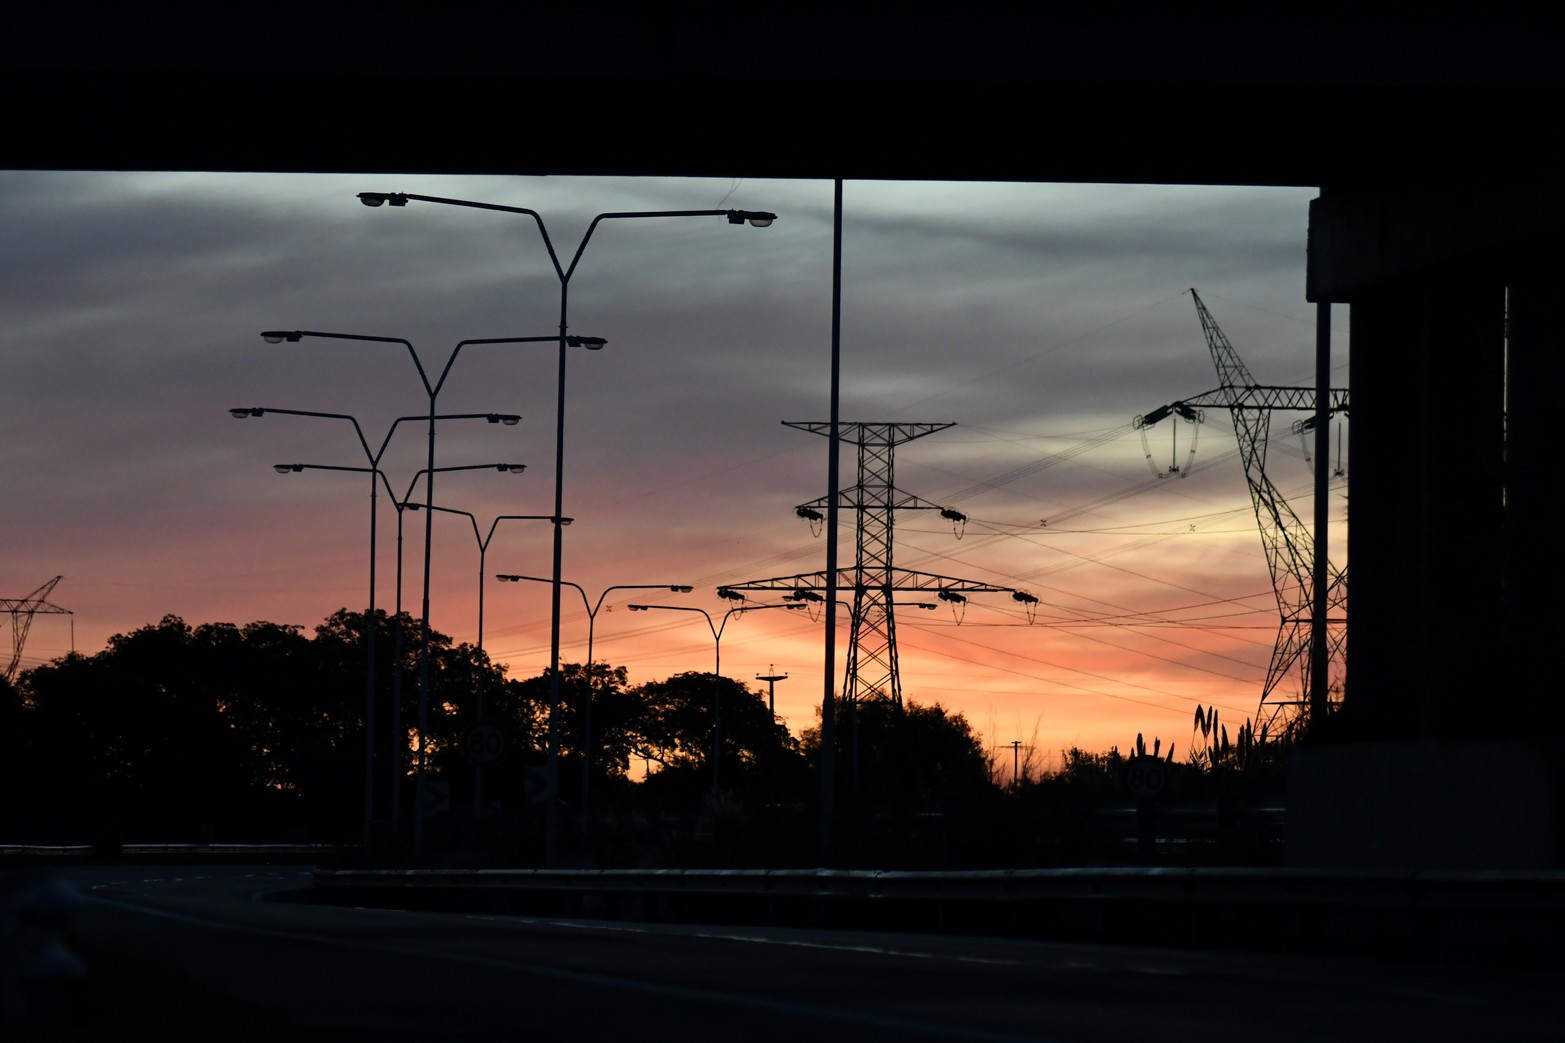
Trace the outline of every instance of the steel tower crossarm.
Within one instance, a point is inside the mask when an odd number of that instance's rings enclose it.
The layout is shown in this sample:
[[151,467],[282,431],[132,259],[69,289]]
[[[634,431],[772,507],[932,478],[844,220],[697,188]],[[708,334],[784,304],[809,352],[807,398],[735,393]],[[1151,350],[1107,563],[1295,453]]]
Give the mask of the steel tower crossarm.
[[38,613],[51,614],[71,614],[69,610],[48,602],[47,597],[63,577],[56,576],[23,598],[0,598],[0,611],[11,613],[12,621],[12,651],[3,674],[7,682],[14,680],[34,615]]

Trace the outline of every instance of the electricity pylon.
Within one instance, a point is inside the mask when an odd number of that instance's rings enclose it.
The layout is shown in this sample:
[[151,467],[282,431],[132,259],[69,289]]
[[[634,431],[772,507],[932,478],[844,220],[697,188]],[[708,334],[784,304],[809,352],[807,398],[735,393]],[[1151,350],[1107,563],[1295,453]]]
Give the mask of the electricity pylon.
[[[959,527],[967,521],[965,514],[896,489],[894,478],[894,447],[955,425],[951,423],[845,423],[839,423],[839,440],[858,446],[859,463],[857,484],[839,492],[839,505],[856,513],[856,553],[853,567],[840,569],[833,585],[824,571],[732,584],[725,589],[736,591],[786,591],[790,600],[819,601],[828,587],[853,594],[850,641],[842,697],[850,706],[862,699],[884,699],[900,707],[902,700],[896,641],[894,594],[932,591],[941,600],[960,608],[970,594],[1008,592],[1031,611],[1039,599],[1030,594],[1011,588],[895,567],[893,558],[896,511],[905,510],[933,510]],[[797,515],[816,524],[824,518],[826,496],[794,508]],[[784,422],[788,426],[830,437],[831,426],[828,422]]]
[[[1345,666],[1347,585],[1346,570],[1327,562],[1327,618],[1315,619],[1313,570],[1314,546],[1310,532],[1266,474],[1265,467],[1270,418],[1273,410],[1316,411],[1316,388],[1258,385],[1193,288],[1191,293],[1220,383],[1217,388],[1155,409],[1135,418],[1132,425],[1143,431],[1170,415],[1199,424],[1203,407],[1228,409],[1231,417],[1274,588],[1280,623],[1257,714],[1263,729],[1274,735],[1296,729],[1307,715],[1313,683],[1310,649],[1314,627],[1325,627],[1328,658],[1326,688],[1332,702],[1340,701]],[[1349,414],[1348,389],[1330,389],[1329,413]],[[1300,681],[1297,692],[1278,692],[1283,680],[1291,674]],[[1170,474],[1188,475],[1189,471],[1171,468]]]
[[9,612],[12,618],[12,653],[3,675],[7,682],[13,681],[18,668],[34,614],[41,612],[47,614],[70,614],[70,610],[49,603],[46,599],[53,589],[61,580],[62,576],[56,576],[25,597],[16,599],[0,598],[0,611]]

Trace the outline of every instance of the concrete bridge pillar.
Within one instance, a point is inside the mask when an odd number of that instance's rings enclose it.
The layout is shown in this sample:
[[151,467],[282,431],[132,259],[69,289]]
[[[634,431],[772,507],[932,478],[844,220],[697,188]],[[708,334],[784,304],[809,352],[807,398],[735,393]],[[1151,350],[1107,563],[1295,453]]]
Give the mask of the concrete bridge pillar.
[[[1289,813],[1296,821],[1291,858],[1303,864],[1375,863],[1409,867],[1561,864],[1562,779],[1557,751],[1565,739],[1565,712],[1551,609],[1565,587],[1565,554],[1559,551],[1553,502],[1565,488],[1565,431],[1558,422],[1565,364],[1560,339],[1565,211],[1559,190],[1530,185],[1432,188],[1325,188],[1310,210],[1308,299],[1350,305],[1352,436],[1350,451],[1348,661],[1343,705],[1322,746],[1303,751]],[[1372,793],[1417,793],[1405,780],[1450,770],[1471,776],[1464,786],[1442,780],[1439,791],[1473,796],[1418,809],[1408,800],[1354,800]],[[1528,833],[1529,843],[1498,844],[1490,834],[1501,804],[1509,833]],[[1434,815],[1449,825],[1416,826],[1419,815]],[[1346,839],[1378,836],[1374,845]]]

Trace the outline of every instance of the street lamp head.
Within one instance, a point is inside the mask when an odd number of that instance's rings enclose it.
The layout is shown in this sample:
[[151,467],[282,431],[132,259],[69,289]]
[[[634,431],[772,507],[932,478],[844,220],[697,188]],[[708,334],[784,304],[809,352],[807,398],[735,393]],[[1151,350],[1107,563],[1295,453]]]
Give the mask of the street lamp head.
[[241,407],[228,410],[233,418],[240,419],[254,416],[257,417],[264,415],[264,410],[260,408],[252,408]]
[[647,611],[648,606],[641,604],[632,604],[628,606],[631,611]]
[[507,464],[503,463],[497,465],[497,470],[504,472],[519,474],[526,470],[527,465],[523,464]]
[[726,215],[729,223],[739,225],[748,222],[751,226],[759,228],[769,227],[776,219],[777,214],[761,211],[729,210]]
[[692,592],[693,588],[691,585],[671,585],[669,589],[673,592],[686,593]]
[[559,517],[556,519],[552,518],[549,520],[557,520],[558,524],[562,526],[568,526],[572,524],[575,519],[572,517]]
[[522,419],[520,415],[512,414],[488,414],[486,418],[487,422],[493,424],[499,423],[508,426],[516,426]]
[[370,207],[378,207],[388,203],[396,207],[402,207],[406,205],[408,200],[405,194],[397,193],[358,192],[358,197],[363,205]]
[[569,336],[565,340],[570,347],[579,347],[593,351],[603,350],[607,342],[605,338],[597,337]]
[[267,344],[279,344],[285,341],[292,343],[300,342],[303,334],[299,331],[283,331],[273,330],[271,331],[264,331],[260,334]]
[[512,574],[499,574],[495,577],[498,581],[505,582],[520,582],[520,576]]
[[304,465],[296,463],[297,464],[274,464],[274,471],[280,474],[285,474],[302,472]]

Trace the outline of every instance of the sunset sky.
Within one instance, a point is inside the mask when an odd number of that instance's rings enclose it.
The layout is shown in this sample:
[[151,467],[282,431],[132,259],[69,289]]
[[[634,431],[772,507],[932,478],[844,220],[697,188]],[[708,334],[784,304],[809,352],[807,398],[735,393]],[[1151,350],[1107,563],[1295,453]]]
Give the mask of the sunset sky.
[[[306,329],[410,339],[433,375],[460,339],[553,334],[560,289],[534,225],[522,217],[426,204],[366,209],[354,193],[400,190],[539,210],[565,260],[600,211],[730,208],[776,211],[772,228],[733,227],[718,217],[605,222],[594,235],[571,285],[570,331],[609,340],[603,352],[572,352],[567,375],[564,575],[592,596],[612,584],[694,584],[693,594],[614,591],[596,621],[595,657],[627,667],[633,684],[713,666],[713,637],[695,613],[628,613],[625,604],[647,600],[724,611],[716,586],[822,569],[826,544],[792,508],[826,493],[827,440],[782,425],[829,418],[832,185],[828,181],[0,171],[0,405],[8,509],[0,517],[0,597],[20,597],[59,574],[51,601],[73,611],[75,648],[96,653],[109,637],[177,613],[189,622],[268,620],[311,628],[337,608],[366,606],[369,541],[368,479],[324,471],[277,475],[273,463],[365,464],[348,424],[286,415],[233,420],[232,406],[351,413],[376,445],[396,417],[422,414],[428,403],[405,348],[324,340],[266,345],[261,329]],[[1229,722],[1254,714],[1277,623],[1271,583],[1227,416],[1209,410],[1188,478],[1154,479],[1132,417],[1217,384],[1188,289],[1195,286],[1260,383],[1313,384],[1314,309],[1303,298],[1308,189],[848,182],[845,190],[842,419],[956,424],[897,450],[898,487],[971,516],[964,532],[925,512],[898,518],[898,565],[1027,590],[1041,598],[1033,623],[1007,595],[975,595],[959,619],[949,606],[897,615],[904,697],[962,711],[994,748],[1019,740],[1046,766],[1062,747],[1127,745],[1139,731],[1187,749],[1195,704],[1218,705]],[[440,427],[437,465],[526,462],[523,475],[476,471],[437,478],[436,503],[475,514],[485,534],[496,515],[552,512],[556,369],[552,344],[465,347],[438,401],[441,413],[520,412],[516,428],[456,421]],[[822,692],[822,623],[799,611],[733,616],[722,638],[722,672],[747,682],[776,668],[778,710],[796,732],[812,725]],[[483,644],[516,678],[539,674],[549,660],[549,587],[488,582]],[[463,641],[477,639],[478,551],[467,519],[436,515],[431,625]],[[487,572],[550,575],[549,526],[502,521],[487,552]],[[1285,415],[1274,419],[1270,471],[1302,518],[1311,517],[1311,473]],[[400,493],[424,464],[424,436],[417,422],[401,426],[382,464]],[[22,668],[66,653],[73,635],[65,616],[36,617]],[[393,606],[396,515],[381,497],[378,603]],[[588,629],[579,596],[566,589],[562,658],[584,659]],[[422,516],[409,513],[404,608],[418,613]],[[1347,383],[1347,312],[1336,310],[1334,384]],[[1156,463],[1168,466],[1172,431],[1166,422],[1149,433]],[[1346,544],[1338,481],[1333,556]],[[843,563],[852,561],[852,514],[844,513]],[[843,452],[843,485],[855,476],[852,447]]]

